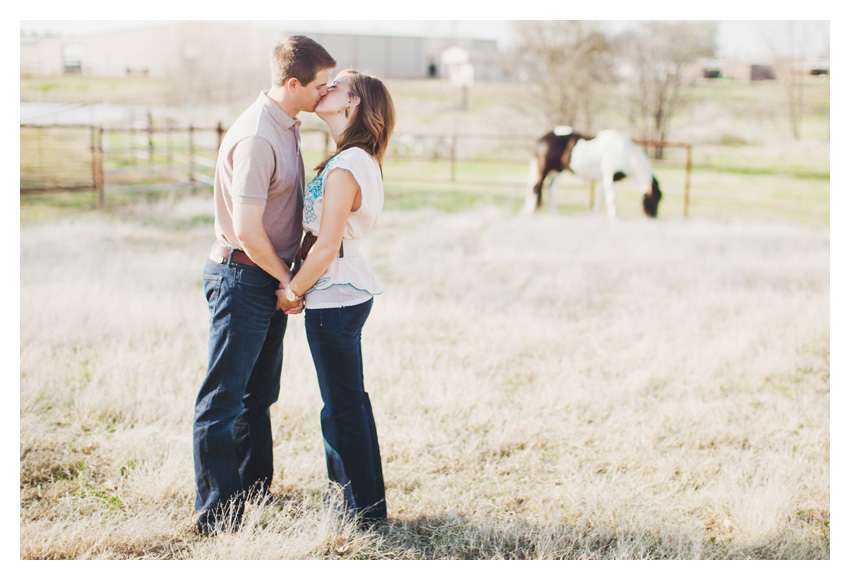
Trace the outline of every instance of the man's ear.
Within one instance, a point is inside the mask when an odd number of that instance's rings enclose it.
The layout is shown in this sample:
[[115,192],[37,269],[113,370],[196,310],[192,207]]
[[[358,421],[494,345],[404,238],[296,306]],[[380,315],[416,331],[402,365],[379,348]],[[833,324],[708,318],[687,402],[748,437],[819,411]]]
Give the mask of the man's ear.
[[290,93],[294,93],[298,82],[296,78],[292,77],[291,77],[287,79],[286,80],[284,85],[288,92]]

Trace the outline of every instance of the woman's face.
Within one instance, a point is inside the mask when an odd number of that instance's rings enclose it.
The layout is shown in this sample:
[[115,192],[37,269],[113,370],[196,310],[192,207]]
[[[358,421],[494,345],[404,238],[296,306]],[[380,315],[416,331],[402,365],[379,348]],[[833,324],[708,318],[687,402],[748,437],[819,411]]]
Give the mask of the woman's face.
[[326,93],[315,109],[315,113],[320,114],[342,114],[344,110],[350,106],[353,98],[349,95],[351,84],[351,79],[350,75],[340,75],[335,80],[328,88]]

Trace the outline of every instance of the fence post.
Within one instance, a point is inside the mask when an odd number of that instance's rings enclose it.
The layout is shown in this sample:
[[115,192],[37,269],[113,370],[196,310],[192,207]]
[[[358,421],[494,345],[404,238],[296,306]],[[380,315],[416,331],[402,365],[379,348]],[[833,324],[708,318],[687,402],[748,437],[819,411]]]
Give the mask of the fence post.
[[[191,123],[188,128],[189,140],[189,163],[188,172],[190,184],[194,185],[195,181],[194,173],[195,155],[195,149],[194,136],[195,128]],[[193,196],[195,192],[194,186],[191,189]]]
[[456,153],[457,139],[457,135],[453,135],[451,142],[450,154],[451,172],[451,182],[456,182]]
[[152,115],[149,110],[147,114],[148,126],[147,128],[148,136],[149,172],[153,172],[154,154],[153,131],[153,122]]
[[170,173],[173,162],[173,135],[174,123],[173,119],[169,117],[167,123],[167,127],[166,165]]
[[44,165],[43,138],[43,133],[41,128],[36,128],[36,133],[37,137],[36,141],[38,145],[38,172],[40,181],[43,185],[45,183],[44,170]]
[[94,147],[95,155],[95,186],[97,194],[97,209],[104,209],[105,205],[103,161],[103,134],[104,132],[102,127],[98,127],[96,131],[97,137]]
[[96,150],[96,128],[92,125],[90,128],[90,149],[91,157],[92,179],[92,189],[96,191],[97,190],[98,176],[97,157]]
[[688,218],[689,210],[690,184],[691,160],[691,145],[686,145],[686,163],[685,167],[686,177],[684,195],[684,217]]
[[129,163],[134,166],[138,163],[135,154],[135,133],[134,120],[132,114],[129,123],[129,129],[127,145],[128,147],[128,153]]

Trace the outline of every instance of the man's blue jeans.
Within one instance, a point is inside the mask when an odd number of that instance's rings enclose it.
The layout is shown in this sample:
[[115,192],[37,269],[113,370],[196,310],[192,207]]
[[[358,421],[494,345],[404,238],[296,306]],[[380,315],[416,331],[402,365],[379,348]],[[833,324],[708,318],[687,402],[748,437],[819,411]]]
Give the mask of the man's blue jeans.
[[361,330],[371,310],[373,300],[349,307],[306,310],[305,326],[324,405],[320,415],[329,479],[343,486],[345,509],[366,523],[385,520],[387,515],[384,484],[378,440],[370,400],[364,388],[361,342]]
[[204,289],[209,306],[210,318],[208,371],[196,401],[193,433],[196,487],[197,493],[195,507],[201,528],[210,532],[220,520],[224,510],[232,509],[238,524],[245,495],[250,492],[267,492],[273,477],[272,436],[269,407],[278,400],[283,353],[282,341],[286,327],[286,315],[275,309],[278,281],[262,269],[233,263],[219,265],[208,259],[203,271]]

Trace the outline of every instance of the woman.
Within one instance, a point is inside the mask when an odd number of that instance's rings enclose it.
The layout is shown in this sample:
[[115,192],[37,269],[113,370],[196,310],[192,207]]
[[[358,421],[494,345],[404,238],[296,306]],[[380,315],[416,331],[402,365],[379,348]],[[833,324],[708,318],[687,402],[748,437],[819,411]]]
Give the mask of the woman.
[[314,112],[327,124],[337,145],[337,152],[316,168],[320,174],[306,187],[303,226],[306,231],[300,254],[303,262],[288,286],[280,292],[278,307],[284,310],[297,309],[302,298],[306,309],[305,326],[324,404],[321,420],[329,478],[344,487],[345,509],[367,524],[386,520],[386,502],[378,441],[369,397],[364,388],[361,349],[361,330],[372,308],[373,296],[381,293],[381,288],[370,266],[358,251],[360,241],[374,226],[383,208],[382,159],[395,123],[394,103],[381,80],[347,69],[339,74]]

